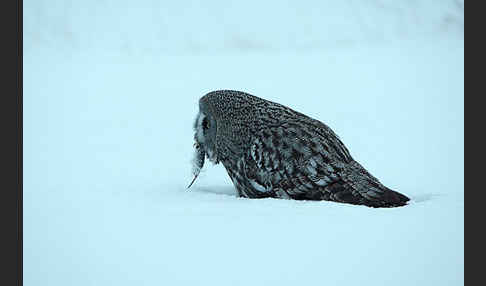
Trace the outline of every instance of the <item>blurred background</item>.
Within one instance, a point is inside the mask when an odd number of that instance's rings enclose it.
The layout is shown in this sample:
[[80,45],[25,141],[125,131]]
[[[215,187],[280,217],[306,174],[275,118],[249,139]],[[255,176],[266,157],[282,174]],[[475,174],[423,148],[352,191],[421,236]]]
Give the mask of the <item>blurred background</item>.
[[25,1],[24,15],[24,47],[26,54],[41,47],[72,53],[89,51],[94,53],[115,52],[129,55],[149,53],[166,54],[205,54],[263,52],[280,52],[285,51],[305,53],[311,51],[350,47],[366,44],[388,42],[404,38],[435,37],[439,34],[455,34],[461,38],[464,30],[464,0],[409,0],[401,1],[385,0],[307,1],[226,1],[132,1],[88,0],[84,1],[56,0]]
[[[464,135],[464,0],[238,1],[23,0],[24,193],[24,284],[31,285],[321,285],[463,285]],[[190,181],[193,137],[192,124],[198,110],[198,99],[211,90],[235,88],[288,106],[328,124],[341,138],[353,157],[388,187],[408,195],[413,201],[407,207],[396,209],[375,209],[324,202],[301,202],[282,200],[249,200],[236,198],[232,183],[222,166],[208,163],[190,191],[184,190]]]

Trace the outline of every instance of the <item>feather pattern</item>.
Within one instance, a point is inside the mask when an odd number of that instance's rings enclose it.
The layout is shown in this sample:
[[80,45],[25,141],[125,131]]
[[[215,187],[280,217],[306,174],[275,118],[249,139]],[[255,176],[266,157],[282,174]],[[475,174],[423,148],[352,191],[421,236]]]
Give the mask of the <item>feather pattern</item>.
[[200,112],[211,115],[216,126],[214,147],[206,147],[205,154],[215,153],[226,169],[236,188],[239,196],[250,198],[260,198],[269,197],[302,200],[324,200],[378,207],[392,207],[405,205],[409,199],[404,195],[387,188],[353,159],[348,150],[338,136],[325,124],[280,104],[265,100],[243,92],[226,90],[210,92],[200,99]]

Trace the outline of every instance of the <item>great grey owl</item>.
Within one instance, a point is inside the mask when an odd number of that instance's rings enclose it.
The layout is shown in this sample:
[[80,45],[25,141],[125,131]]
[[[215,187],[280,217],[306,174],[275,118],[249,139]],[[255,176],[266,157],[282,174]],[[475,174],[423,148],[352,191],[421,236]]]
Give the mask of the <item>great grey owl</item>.
[[283,198],[301,200],[325,200],[374,207],[394,207],[406,205],[408,197],[386,187],[354,160],[347,149],[336,134],[325,124],[280,104],[265,100],[244,92],[229,90],[220,90],[208,93],[199,100],[199,112],[194,123],[195,138],[194,178],[189,188],[197,177],[206,157],[215,164],[221,162],[227,171],[236,189],[238,196],[249,198]]

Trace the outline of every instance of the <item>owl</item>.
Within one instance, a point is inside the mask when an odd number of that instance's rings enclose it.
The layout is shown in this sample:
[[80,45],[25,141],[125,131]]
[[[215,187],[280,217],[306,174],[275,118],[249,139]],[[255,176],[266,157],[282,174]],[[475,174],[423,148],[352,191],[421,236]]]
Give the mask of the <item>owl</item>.
[[283,105],[263,99],[241,91],[225,90],[217,90],[204,95],[199,101],[199,110],[194,123],[195,152],[193,170],[194,178],[188,188],[193,184],[204,164],[206,158],[215,164],[222,163],[234,185],[238,196],[248,198],[279,198],[299,200],[322,200],[374,207],[396,207],[406,205],[409,200],[407,196],[386,187],[359,163],[353,159],[350,153],[338,136],[326,124]]

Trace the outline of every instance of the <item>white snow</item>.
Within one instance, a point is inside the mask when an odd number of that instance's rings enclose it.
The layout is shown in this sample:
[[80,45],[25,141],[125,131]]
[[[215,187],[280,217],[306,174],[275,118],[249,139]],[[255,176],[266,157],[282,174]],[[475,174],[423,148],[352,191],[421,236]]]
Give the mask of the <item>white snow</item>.
[[[276,2],[265,4],[255,1],[232,2],[90,1],[24,1],[24,285],[426,285],[464,285],[464,1],[366,1]],[[216,88],[242,90],[285,105],[325,122],[338,134],[356,160],[389,187],[413,198],[406,208],[378,209],[334,203],[267,199],[253,200],[238,198],[224,167],[208,162],[190,190],[185,190],[192,178],[193,133],[192,124],[198,110],[198,98]]]

